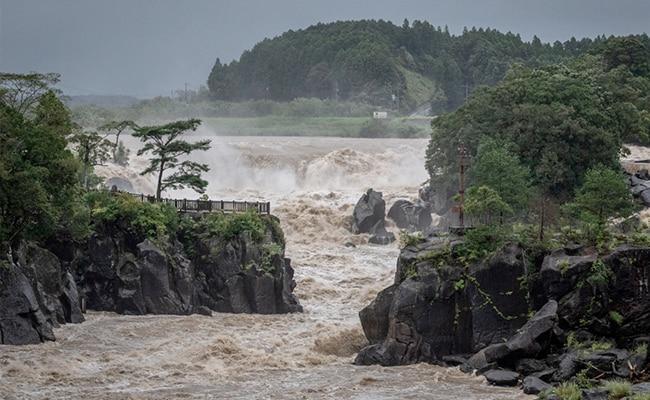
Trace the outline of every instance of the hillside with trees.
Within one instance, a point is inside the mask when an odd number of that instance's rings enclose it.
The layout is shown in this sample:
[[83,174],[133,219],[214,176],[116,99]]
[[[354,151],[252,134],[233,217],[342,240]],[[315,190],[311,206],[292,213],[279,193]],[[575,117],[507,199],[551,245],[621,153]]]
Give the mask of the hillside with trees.
[[606,38],[576,40],[572,38],[567,42],[543,43],[536,36],[528,43],[517,34],[500,32],[492,29],[465,29],[461,35],[452,35],[447,28],[436,27],[425,21],[404,22],[401,27],[387,21],[363,20],[319,24],[300,30],[287,32],[280,36],[262,41],[231,63],[224,63],[218,58],[208,79],[210,94],[216,99],[232,101],[263,99],[287,101],[303,97],[358,101],[408,111],[430,102],[433,114],[453,110],[462,104],[467,95],[482,85],[493,85],[502,80],[510,66],[515,63],[536,67],[569,60],[599,46]]

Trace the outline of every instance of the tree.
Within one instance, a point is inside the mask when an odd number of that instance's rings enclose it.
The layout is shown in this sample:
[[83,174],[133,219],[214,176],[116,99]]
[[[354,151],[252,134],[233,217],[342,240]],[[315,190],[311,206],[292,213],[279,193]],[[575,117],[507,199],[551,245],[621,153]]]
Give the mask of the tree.
[[[137,126],[135,122],[128,120],[122,121],[112,121],[104,125],[99,128],[100,131],[104,131],[115,135],[115,138],[112,151],[112,156],[113,162],[117,163],[117,153],[119,149],[120,145],[120,135],[124,132],[128,130],[134,131]],[[122,150],[122,155],[124,152]]]
[[[202,121],[195,119],[178,121],[158,126],[136,127],[133,136],[140,139],[145,145],[136,154],[140,155],[151,153],[150,165],[140,174],[144,175],[157,173],[156,200],[160,201],[162,192],[168,189],[181,189],[187,187],[203,194],[208,183],[201,178],[201,173],[209,171],[208,165],[188,160],[180,161],[180,157],[187,156],[196,151],[207,151],[210,147],[210,140],[204,140],[192,143],[179,138],[189,131],[195,131]],[[176,171],[168,176],[164,176],[166,171]]]
[[81,181],[84,188],[88,189],[90,186],[90,176],[94,167],[99,165],[103,165],[110,157],[110,150],[112,147],[112,143],[106,139],[106,136],[102,136],[93,131],[86,131],[78,130],[71,138],[71,142],[76,152],[78,157],[82,164],[82,177]]
[[477,153],[477,157],[470,170],[470,176],[474,185],[479,186],[486,186],[494,190],[505,203],[515,210],[521,210],[526,207],[531,195],[531,179],[529,169],[521,163],[517,155],[509,149],[513,147],[512,143],[501,142],[485,136],[480,142]]
[[57,90],[52,87],[59,82],[60,78],[59,74],[50,73],[46,74],[34,73],[26,74],[4,73],[0,73],[0,101],[20,114],[27,115],[32,111],[34,106],[38,104],[45,93],[50,92],[58,95]]
[[634,203],[626,180],[622,173],[606,167],[598,166],[591,169],[586,173],[584,182],[581,187],[577,190],[575,200],[567,207],[576,213],[583,221],[594,221],[603,226],[609,218],[616,217],[626,217],[630,215],[634,209]]
[[503,222],[503,216],[512,213],[513,209],[502,199],[496,190],[486,186],[472,186],[467,191],[464,207],[466,213],[475,218],[482,224],[487,225],[491,225],[495,223],[498,217],[499,223]]
[[4,253],[9,254],[11,247],[23,239],[42,239],[71,224],[78,197],[77,190],[78,186],[77,178],[78,164],[67,147],[67,141],[56,128],[52,128],[43,123],[37,124],[27,118],[16,110],[13,105],[8,105],[0,98],[0,247]]

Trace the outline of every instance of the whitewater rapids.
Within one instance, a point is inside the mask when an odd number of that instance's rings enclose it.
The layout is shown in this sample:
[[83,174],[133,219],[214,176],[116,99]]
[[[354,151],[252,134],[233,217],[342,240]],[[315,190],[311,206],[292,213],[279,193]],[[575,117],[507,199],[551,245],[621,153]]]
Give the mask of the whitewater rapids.
[[[355,353],[366,344],[357,313],[392,281],[398,249],[396,244],[386,247],[367,245],[367,237],[351,235],[348,229],[353,206],[362,193],[370,187],[383,192],[389,206],[398,198],[416,198],[418,185],[427,178],[423,167],[426,140],[259,137],[215,137],[203,130],[199,134],[213,139],[212,150],[195,158],[210,165],[208,196],[212,199],[271,201],[273,213],[281,219],[287,240],[287,252],[296,271],[296,293],[305,310],[304,314],[276,315],[240,315],[216,313],[212,316],[123,316],[110,313],[89,312],[84,324],[69,324],[55,330],[57,342],[21,347],[0,346],[0,398],[5,399],[438,399],[526,399],[519,390],[489,387],[481,377],[468,376],[458,371],[424,364],[392,368],[352,366]],[[110,166],[97,170],[106,177],[117,176],[129,179],[138,191],[152,193],[154,179],[136,174],[147,161],[133,157],[129,168]],[[197,198],[190,192],[176,192],[167,196]],[[138,144],[132,138],[125,139],[134,154]],[[358,247],[345,247],[350,241]]]

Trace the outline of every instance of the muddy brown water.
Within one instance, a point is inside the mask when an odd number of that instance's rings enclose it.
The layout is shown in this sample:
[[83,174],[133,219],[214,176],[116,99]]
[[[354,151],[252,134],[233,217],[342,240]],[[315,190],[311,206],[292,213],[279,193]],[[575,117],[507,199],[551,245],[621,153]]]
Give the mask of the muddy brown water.
[[[518,389],[492,388],[482,378],[464,374],[455,369],[423,364],[399,367],[359,367],[351,364],[357,351],[366,344],[357,314],[382,289],[392,282],[398,249],[396,244],[384,247],[367,245],[367,237],[351,235],[347,229],[353,206],[363,191],[370,187],[383,192],[389,206],[398,198],[416,198],[418,185],[427,178],[423,166],[426,140],[312,138],[214,137],[213,150],[197,158],[211,164],[209,196],[213,199],[270,200],[287,236],[287,254],[293,261],[297,283],[296,293],[305,309],[303,314],[273,315],[153,316],[122,316],[111,313],[89,312],[84,324],[63,326],[55,331],[57,342],[21,347],[0,346],[0,399],[472,399],[527,399]],[[110,166],[99,171],[104,175],[130,178],[138,191],[151,192],[152,178],[137,175],[145,160],[133,159],[129,168]],[[195,198],[191,192],[176,192],[169,195]],[[127,144],[135,150],[138,144],[127,138]],[[356,248],[343,246],[347,241],[357,244]],[[210,132],[200,130],[199,135],[210,136]]]

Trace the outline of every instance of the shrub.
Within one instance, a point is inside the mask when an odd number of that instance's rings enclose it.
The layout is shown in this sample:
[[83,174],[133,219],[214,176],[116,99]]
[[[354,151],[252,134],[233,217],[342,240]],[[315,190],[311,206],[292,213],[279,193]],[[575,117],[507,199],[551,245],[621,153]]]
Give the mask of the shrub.
[[592,265],[587,280],[592,286],[607,285],[614,276],[613,271],[601,260],[596,260]]
[[465,240],[463,244],[458,247],[459,260],[464,263],[469,263],[485,259],[504,245],[508,237],[505,228],[498,226],[486,225],[467,230],[465,234]]
[[619,326],[623,324],[624,318],[619,312],[615,311],[610,311],[609,313],[609,317],[612,322]]
[[579,386],[575,383],[563,382],[558,387],[553,390],[553,394],[554,394],[561,400],[582,400],[582,391]]
[[400,248],[406,248],[404,247],[414,246],[423,242],[424,238],[421,232],[417,232],[412,234],[405,230],[400,231]]
[[205,238],[220,238],[229,240],[245,232],[249,232],[253,240],[258,242],[263,239],[266,230],[266,226],[260,215],[252,211],[249,212],[233,214],[213,213],[207,214],[195,219],[186,218],[184,221],[184,231],[191,231]]
[[179,218],[175,208],[166,204],[155,204],[141,201],[128,194],[114,194],[104,191],[91,192],[86,195],[86,201],[90,210],[91,220],[96,227],[115,224],[142,238],[159,239],[167,235],[174,235],[178,228]]
[[608,391],[609,399],[618,400],[630,395],[631,393],[631,383],[626,381],[618,380],[613,380],[607,381],[602,386]]

